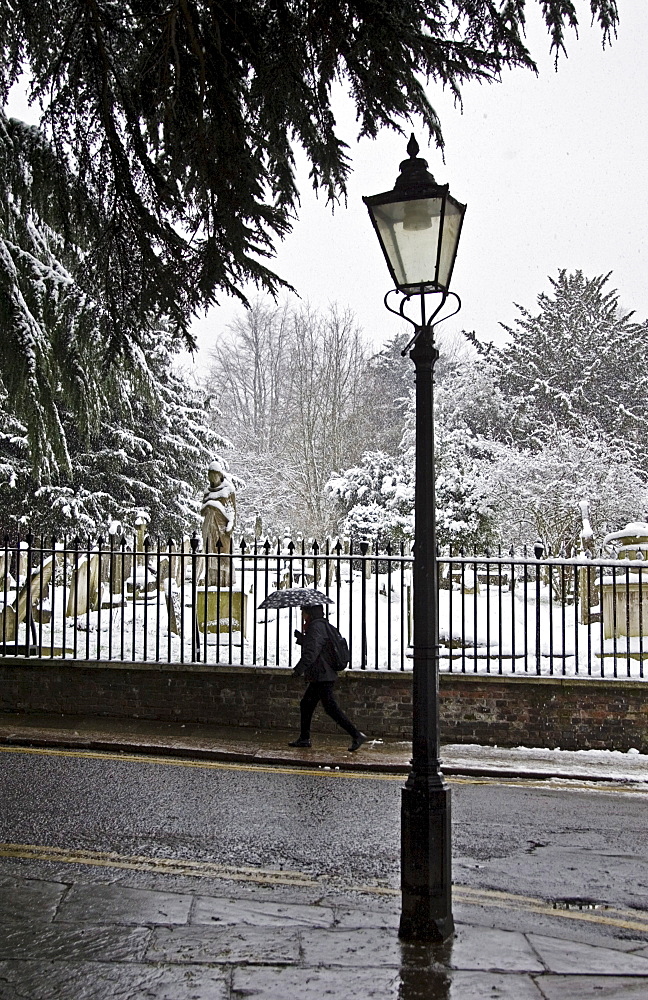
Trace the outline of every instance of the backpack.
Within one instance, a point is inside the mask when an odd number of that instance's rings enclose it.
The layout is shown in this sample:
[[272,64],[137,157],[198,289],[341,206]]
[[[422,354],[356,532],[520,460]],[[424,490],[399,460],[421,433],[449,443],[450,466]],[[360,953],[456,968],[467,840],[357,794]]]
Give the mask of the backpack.
[[337,672],[341,672],[348,666],[350,659],[349,647],[347,641],[341,634],[338,629],[326,620],[327,629],[329,634],[329,640],[333,654],[333,669]]

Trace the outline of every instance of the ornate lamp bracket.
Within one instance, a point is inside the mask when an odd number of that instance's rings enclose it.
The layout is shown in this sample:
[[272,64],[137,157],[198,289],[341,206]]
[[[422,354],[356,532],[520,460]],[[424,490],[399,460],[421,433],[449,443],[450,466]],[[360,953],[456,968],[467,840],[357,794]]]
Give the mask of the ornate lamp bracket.
[[[402,292],[397,287],[388,291],[384,298],[385,307],[391,312],[403,319],[414,327],[415,331],[413,336],[401,353],[404,357],[412,348],[421,334],[425,332],[431,332],[439,325],[459,312],[462,304],[459,296],[455,293],[444,289],[434,290],[426,290],[422,289],[407,293]],[[407,314],[406,309],[411,300],[420,297],[421,319],[417,321]],[[440,301],[429,317],[426,314],[426,295],[434,295],[440,297]],[[450,298],[454,299],[457,306],[445,315],[438,319],[437,318]],[[397,308],[392,306],[389,300],[395,294],[401,295],[401,299]]]

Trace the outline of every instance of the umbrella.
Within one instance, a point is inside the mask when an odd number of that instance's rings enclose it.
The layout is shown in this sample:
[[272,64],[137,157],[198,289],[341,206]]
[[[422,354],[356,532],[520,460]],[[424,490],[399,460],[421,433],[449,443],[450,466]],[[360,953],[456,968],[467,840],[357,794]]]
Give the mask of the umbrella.
[[259,606],[259,609],[293,607],[297,607],[326,604],[330,604],[334,603],[330,598],[318,590],[310,588],[289,588],[275,591],[268,595]]

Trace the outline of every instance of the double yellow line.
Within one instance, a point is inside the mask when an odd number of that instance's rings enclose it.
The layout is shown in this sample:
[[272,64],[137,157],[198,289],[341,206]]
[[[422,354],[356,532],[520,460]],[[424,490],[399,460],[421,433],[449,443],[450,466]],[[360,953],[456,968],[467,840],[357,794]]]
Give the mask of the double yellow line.
[[[27,747],[11,745],[0,745],[0,752],[88,759],[95,759],[176,767],[294,775],[313,777],[396,782],[403,783],[406,777],[403,773],[345,770],[343,766],[296,767],[283,764],[278,760],[276,764],[249,763],[178,757],[167,757],[156,754],[97,750],[61,749],[46,747]],[[451,784],[499,784],[504,784],[508,787],[537,787],[552,791],[577,791],[586,788],[589,792],[648,795],[648,788],[615,784],[611,781],[597,784],[579,780],[562,779],[551,781],[544,777],[532,778],[518,778],[513,774],[509,776],[448,776],[446,780]]]
[[[399,890],[387,885],[373,884],[354,884],[341,879],[324,876],[315,877],[305,872],[249,866],[236,866],[201,861],[122,854],[84,849],[71,849],[48,846],[11,843],[0,843],[0,857],[58,864],[72,864],[178,876],[184,876],[300,888],[315,888],[329,892],[333,890],[373,895],[399,896]],[[603,905],[594,910],[562,909],[541,898],[461,885],[453,885],[453,898],[456,903],[483,908],[495,908],[535,914],[546,917],[557,917],[578,922],[609,926],[648,934],[648,913]]]
[[[63,864],[74,864],[162,874],[237,881],[260,884],[313,888],[380,895],[399,895],[399,890],[385,884],[358,885],[325,876],[314,877],[306,872],[248,866],[236,866],[193,860],[174,859],[28,844],[0,843],[0,857]],[[575,921],[616,927],[648,934],[648,912],[623,909],[605,905],[593,910],[556,908],[552,903],[540,898],[460,885],[455,885],[452,890],[455,901],[460,904],[520,911]],[[371,780],[403,781],[403,776],[394,774],[290,767],[168,757],[102,751],[0,746],[0,752],[92,759],[104,759],[171,766],[272,773]],[[455,783],[492,783],[500,780],[489,778],[452,778]],[[548,787],[545,781],[537,781],[538,786]],[[537,784],[524,780],[521,785]],[[580,787],[575,782],[569,787]]]
[[156,873],[166,875],[179,875],[206,878],[217,878],[230,880],[305,887],[314,887],[322,884],[304,873],[247,866],[234,866],[209,862],[137,855],[123,855],[118,853],[13,843],[0,843],[0,858],[15,858],[42,862],[67,863]]

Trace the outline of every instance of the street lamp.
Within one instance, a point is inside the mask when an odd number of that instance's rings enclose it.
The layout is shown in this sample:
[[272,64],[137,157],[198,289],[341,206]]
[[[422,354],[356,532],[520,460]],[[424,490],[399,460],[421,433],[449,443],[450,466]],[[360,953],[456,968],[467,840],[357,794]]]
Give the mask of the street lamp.
[[[451,896],[451,829],[450,790],[441,773],[439,758],[439,668],[438,570],[436,544],[433,400],[433,369],[439,353],[434,345],[434,323],[450,296],[457,301],[453,316],[461,306],[458,296],[448,291],[466,207],[449,195],[448,185],[438,185],[427,169],[427,162],[417,156],[419,148],[413,135],[406,148],[410,158],[400,164],[400,173],[392,191],[364,198],[395,286],[385,297],[385,306],[414,326],[414,335],[404,351],[414,360],[416,376],[416,470],[413,586],[414,594],[413,665],[413,752],[410,774],[401,794],[401,878],[402,908],[399,933],[404,940],[444,941],[454,931]],[[404,310],[414,297],[420,298],[420,321],[411,320]],[[426,317],[426,297],[438,296],[438,306]],[[392,293],[402,293],[398,310],[388,303]]]

